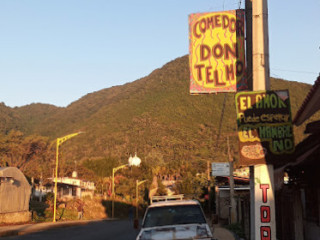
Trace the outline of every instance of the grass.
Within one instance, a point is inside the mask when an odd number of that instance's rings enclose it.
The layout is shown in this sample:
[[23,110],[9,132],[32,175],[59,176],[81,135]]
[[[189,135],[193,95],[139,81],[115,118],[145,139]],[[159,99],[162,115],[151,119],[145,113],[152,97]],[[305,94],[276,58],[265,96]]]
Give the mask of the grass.
[[[49,222],[53,220],[53,209],[49,207],[49,205],[43,202],[30,201],[30,209],[32,213],[32,221],[37,223],[42,222]],[[77,211],[72,209],[62,208],[57,208],[56,213],[56,219],[61,221],[72,220],[77,220]]]
[[[104,200],[100,198],[88,199],[82,198],[84,205],[84,212],[83,219],[85,220],[111,217],[112,204],[111,200]],[[49,222],[53,220],[53,205],[52,200],[49,195],[45,202],[30,201],[30,210],[32,213],[32,221],[37,223],[44,222]],[[56,216],[56,221],[69,221],[78,219],[78,215],[77,208],[78,204],[75,199],[67,201],[57,203]],[[127,219],[129,216],[129,212],[136,214],[135,213],[135,207],[130,203],[123,201],[115,200],[114,205],[115,209],[115,218]],[[143,216],[144,211],[144,207],[140,204],[139,213],[139,217]]]

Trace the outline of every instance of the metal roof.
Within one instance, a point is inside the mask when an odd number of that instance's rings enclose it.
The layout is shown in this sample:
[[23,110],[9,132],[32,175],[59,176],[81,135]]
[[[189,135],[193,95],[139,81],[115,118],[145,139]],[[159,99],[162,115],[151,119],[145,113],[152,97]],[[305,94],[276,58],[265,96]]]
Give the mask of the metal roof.
[[294,124],[298,126],[302,124],[303,122],[309,118],[320,109],[320,103],[319,105],[320,99],[320,76],[319,76],[310,90],[304,101],[301,106],[296,115],[293,121]]

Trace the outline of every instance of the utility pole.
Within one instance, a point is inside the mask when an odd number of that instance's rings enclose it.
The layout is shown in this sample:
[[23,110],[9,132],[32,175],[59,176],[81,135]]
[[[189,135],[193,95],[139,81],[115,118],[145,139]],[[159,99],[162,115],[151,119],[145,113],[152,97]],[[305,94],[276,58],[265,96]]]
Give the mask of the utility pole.
[[252,3],[252,48],[253,78],[253,91],[266,90],[270,90],[270,78],[269,55],[269,47],[268,24],[268,13],[267,0],[253,0]]
[[230,170],[230,181],[229,179],[230,185],[230,204],[231,208],[230,215],[230,224],[232,224],[236,223],[237,219],[236,204],[236,202],[234,196],[234,186],[235,186],[234,182],[233,171],[234,171],[233,164],[233,159],[230,152],[229,136],[228,135],[227,140],[228,154]]
[[[246,27],[246,55],[247,63],[246,67],[247,71],[247,76],[248,86],[249,90],[253,90],[253,74],[252,67],[253,69],[252,54],[252,0],[245,0],[245,5]],[[255,205],[253,204],[255,200],[254,191],[254,168],[255,167],[251,166],[249,167],[250,171],[250,224],[250,239],[255,239]]]
[[210,174],[211,164],[210,166],[210,161],[207,161],[207,171],[208,187],[208,207],[209,217],[211,220],[211,188],[210,184],[211,186],[210,181],[211,179]]
[[252,3],[251,1],[253,0],[245,0],[245,7],[246,27],[246,60],[247,58],[246,67],[246,75],[248,83],[248,89],[251,90],[253,89],[252,65]]
[[[274,186],[274,172],[273,165],[261,164],[258,165],[250,166],[250,197],[251,201],[250,206],[251,214],[250,212],[251,222],[250,239],[276,239],[275,209]],[[270,78],[269,55],[268,17],[268,9],[267,0],[246,0],[246,11],[249,15],[252,7],[252,15],[247,16],[247,21],[249,18],[249,28],[251,23],[250,18],[252,18],[252,29],[251,29],[247,29],[247,41],[251,42],[248,38],[252,32],[252,66],[253,86],[253,91],[265,91],[270,89]],[[265,216],[259,216],[265,214],[271,217],[267,222],[260,219],[266,220]],[[250,56],[246,55],[250,60]]]

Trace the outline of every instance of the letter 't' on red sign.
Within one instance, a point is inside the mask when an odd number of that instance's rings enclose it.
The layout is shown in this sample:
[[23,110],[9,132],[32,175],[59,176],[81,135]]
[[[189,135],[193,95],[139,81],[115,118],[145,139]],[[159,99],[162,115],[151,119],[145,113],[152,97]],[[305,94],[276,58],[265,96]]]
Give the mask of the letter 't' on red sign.
[[267,196],[267,189],[271,188],[270,187],[269,184],[260,184],[260,189],[262,189],[262,199],[263,203],[266,203],[268,201]]

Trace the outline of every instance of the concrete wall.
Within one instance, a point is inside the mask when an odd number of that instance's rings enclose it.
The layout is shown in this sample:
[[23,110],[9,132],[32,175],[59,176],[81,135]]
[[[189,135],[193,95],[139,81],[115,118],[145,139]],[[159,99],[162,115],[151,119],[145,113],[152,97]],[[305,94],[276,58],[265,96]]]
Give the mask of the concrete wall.
[[0,224],[11,224],[22,223],[29,222],[31,219],[31,213],[28,211],[24,211],[22,212],[4,213],[0,213]]

